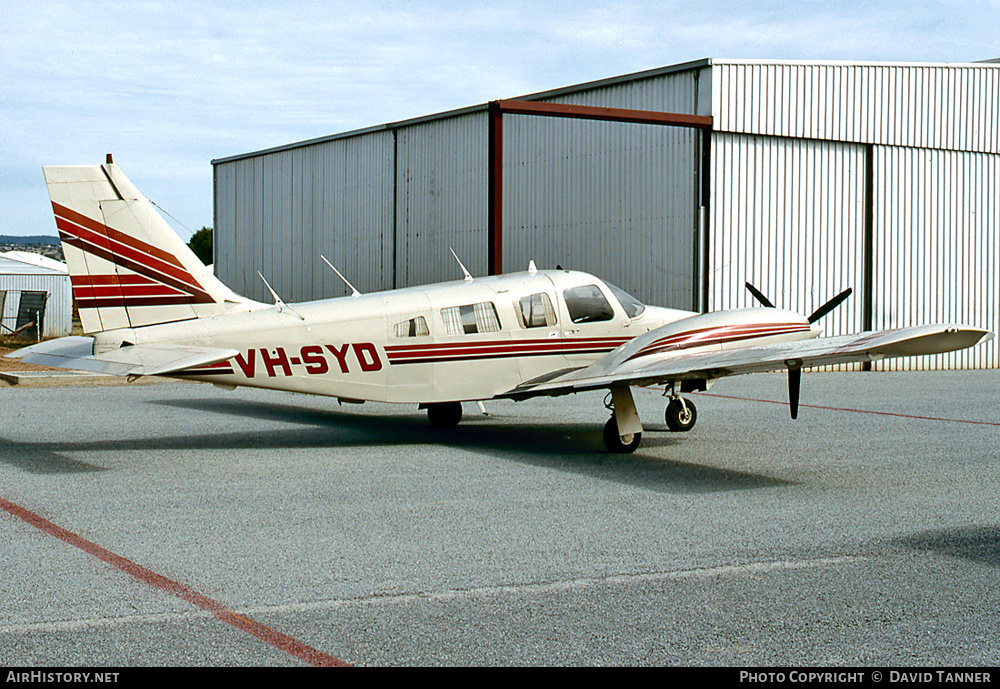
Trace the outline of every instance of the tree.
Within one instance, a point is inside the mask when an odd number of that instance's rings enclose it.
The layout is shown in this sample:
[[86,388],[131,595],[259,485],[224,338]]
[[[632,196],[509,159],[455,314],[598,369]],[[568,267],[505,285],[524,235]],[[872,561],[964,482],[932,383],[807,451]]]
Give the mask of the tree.
[[209,227],[203,227],[193,234],[188,244],[189,247],[204,265],[210,265],[214,262],[213,251],[213,228]]

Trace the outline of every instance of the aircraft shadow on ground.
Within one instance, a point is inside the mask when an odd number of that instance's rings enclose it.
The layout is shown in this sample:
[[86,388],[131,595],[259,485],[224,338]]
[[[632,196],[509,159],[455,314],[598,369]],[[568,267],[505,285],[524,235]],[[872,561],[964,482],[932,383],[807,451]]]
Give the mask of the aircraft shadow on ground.
[[151,403],[188,410],[289,424],[285,427],[222,432],[148,436],[129,438],[28,443],[0,438],[0,461],[14,468],[37,474],[59,474],[104,471],[108,468],[69,457],[73,453],[160,452],[203,450],[331,449],[352,447],[443,446],[486,453],[510,461],[565,471],[663,492],[694,493],[753,489],[790,484],[769,476],[673,460],[655,455],[680,442],[652,427],[643,438],[643,446],[634,454],[611,455],[604,450],[600,425],[589,423],[538,424],[519,420],[471,415],[455,430],[432,429],[423,414],[374,414],[353,412],[350,407],[327,409],[236,399],[205,398],[155,401]]
[[[678,440],[667,437],[654,427],[644,437],[642,446],[636,454],[613,455],[604,450],[601,426],[590,423],[536,424],[495,417],[489,418],[471,414],[454,430],[442,430],[430,428],[423,413],[380,415],[353,413],[349,408],[328,410],[243,400],[190,399],[165,401],[160,404],[203,412],[212,412],[315,427],[304,432],[300,429],[267,432],[263,447],[288,447],[409,446],[432,445],[479,451],[509,460],[583,474],[666,492],[710,492],[770,487],[789,483],[768,476],[695,464],[649,455],[648,452],[678,444]],[[248,447],[262,447],[257,434],[243,434]],[[233,437],[226,447],[239,446],[242,442]],[[213,441],[205,437],[205,443],[220,443],[219,436]]]
[[81,473],[105,471],[104,467],[76,459],[64,456],[62,452],[70,451],[73,443],[26,443],[0,438],[0,462],[16,469],[38,474],[58,474]]
[[1000,566],[1000,526],[967,526],[935,531],[926,531],[895,540],[895,544],[912,550],[923,551],[954,557],[959,557],[995,567]]

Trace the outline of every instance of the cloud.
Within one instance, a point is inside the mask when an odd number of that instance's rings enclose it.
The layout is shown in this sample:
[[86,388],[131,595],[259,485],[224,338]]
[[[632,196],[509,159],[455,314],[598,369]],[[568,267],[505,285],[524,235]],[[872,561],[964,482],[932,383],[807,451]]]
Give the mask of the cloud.
[[109,150],[141,189],[193,228],[212,223],[211,159],[374,125],[706,57],[963,61],[1000,56],[996,27],[999,0],[970,3],[897,3],[858,0],[826,6],[784,2],[598,2],[375,1],[333,2],[305,1],[230,3],[210,0],[53,2],[9,3],[0,33],[0,59],[6,70],[0,86],[0,203],[6,210],[0,233],[50,233],[52,226],[40,165],[99,162]]

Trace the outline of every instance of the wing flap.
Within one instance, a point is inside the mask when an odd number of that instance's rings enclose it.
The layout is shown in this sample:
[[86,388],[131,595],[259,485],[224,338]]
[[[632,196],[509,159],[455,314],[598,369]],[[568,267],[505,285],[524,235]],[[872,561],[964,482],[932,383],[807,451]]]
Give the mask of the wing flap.
[[237,355],[239,350],[171,344],[151,344],[129,345],[98,355],[93,355],[93,337],[65,337],[18,350],[7,357],[33,364],[121,376],[140,375],[165,375],[178,371],[224,361]]
[[717,349],[652,356],[639,360],[625,360],[609,368],[608,364],[617,354],[613,353],[588,367],[539,384],[522,384],[505,395],[516,399],[541,395],[555,395],[623,385],[653,385],[693,379],[713,379],[735,375],[782,370],[792,366],[801,368],[879,360],[883,358],[937,354],[963,349],[991,339],[994,335],[987,330],[955,325],[936,325],[764,345],[753,347],[722,350]]

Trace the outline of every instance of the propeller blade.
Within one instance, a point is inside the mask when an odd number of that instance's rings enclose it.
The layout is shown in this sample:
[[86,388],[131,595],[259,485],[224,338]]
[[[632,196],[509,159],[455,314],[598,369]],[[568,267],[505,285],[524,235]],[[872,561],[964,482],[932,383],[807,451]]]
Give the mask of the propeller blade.
[[762,292],[761,292],[750,283],[746,281],[746,287],[750,292],[764,307],[769,308],[774,308],[774,305],[766,298]]
[[801,368],[797,367],[789,367],[788,372],[789,400],[791,416],[792,420],[797,419],[800,395],[801,377]]
[[806,319],[810,324],[814,323],[838,306],[852,294],[853,289],[849,288],[848,289],[839,294],[827,302]]

